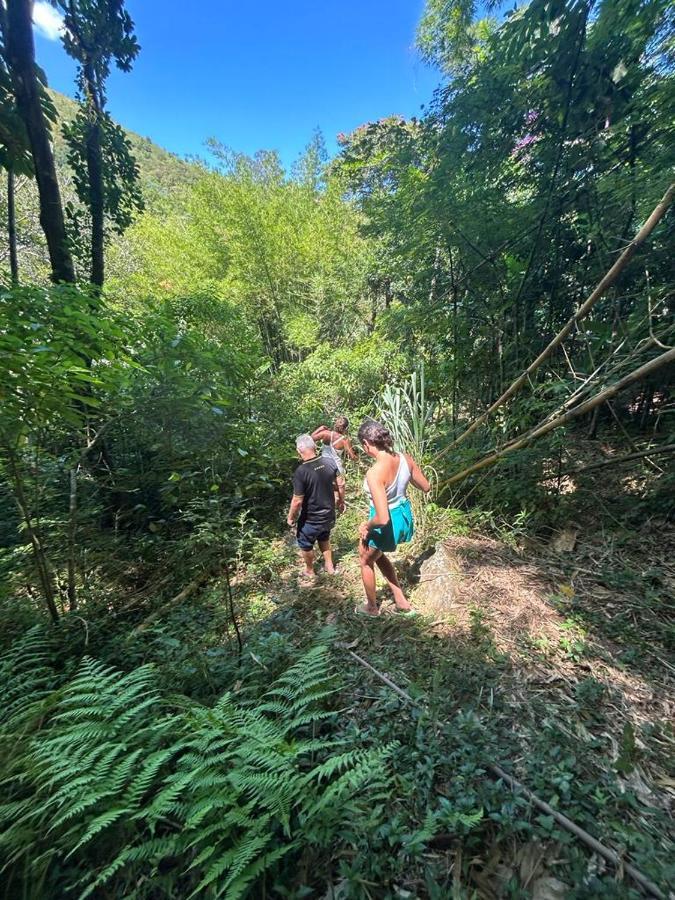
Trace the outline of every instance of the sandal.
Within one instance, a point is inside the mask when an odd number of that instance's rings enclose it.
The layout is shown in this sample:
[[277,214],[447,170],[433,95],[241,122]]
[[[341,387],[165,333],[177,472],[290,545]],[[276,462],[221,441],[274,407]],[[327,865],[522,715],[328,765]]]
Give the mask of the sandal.
[[301,573],[298,577],[298,583],[299,587],[312,587],[316,584],[317,580],[316,575],[309,575],[305,573]]
[[415,618],[421,616],[421,613],[417,609],[411,608],[407,610],[402,610],[396,607],[396,615],[400,617],[411,618]]

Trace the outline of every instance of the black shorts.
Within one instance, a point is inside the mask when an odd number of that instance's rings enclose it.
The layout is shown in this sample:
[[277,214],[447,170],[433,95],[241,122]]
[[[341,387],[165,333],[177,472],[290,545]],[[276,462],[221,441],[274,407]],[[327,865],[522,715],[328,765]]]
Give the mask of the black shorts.
[[316,542],[321,542],[328,541],[330,537],[331,526],[324,523],[317,524],[308,522],[298,524],[297,533],[297,541],[298,547],[302,550],[311,550]]

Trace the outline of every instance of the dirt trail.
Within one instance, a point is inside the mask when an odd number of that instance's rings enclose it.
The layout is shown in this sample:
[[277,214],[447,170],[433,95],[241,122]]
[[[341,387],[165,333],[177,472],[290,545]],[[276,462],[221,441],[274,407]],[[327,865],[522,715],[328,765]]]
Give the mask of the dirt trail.
[[[632,789],[646,803],[667,808],[675,807],[675,785],[663,766],[673,744],[667,733],[675,715],[674,683],[669,669],[642,658],[632,665],[622,661],[622,649],[576,612],[583,601],[572,579],[548,567],[538,556],[520,554],[497,540],[480,536],[451,537],[436,548],[415,554],[407,550],[392,557],[414,607],[422,614],[417,620],[401,620],[378,573],[378,596],[382,602],[382,616],[371,621],[354,614],[354,607],[363,601],[357,554],[346,542],[336,552],[339,576],[320,575],[313,587],[299,589],[292,542],[286,542],[283,551],[286,563],[280,573],[280,606],[292,605],[304,620],[313,616],[318,624],[337,625],[341,641],[366,652],[371,646],[401,679],[425,677],[415,647],[422,641],[433,641],[427,664],[429,679],[433,676],[434,655],[473,653],[478,645],[507,662],[494,689],[501,693],[513,719],[513,729],[522,733],[525,745],[543,704],[562,729],[581,741],[591,742],[601,737],[606,747],[604,765],[613,766],[625,751],[625,732],[629,726],[635,761],[622,778],[627,789]],[[579,714],[579,696],[592,695],[592,714]],[[643,734],[652,733],[649,747]]]

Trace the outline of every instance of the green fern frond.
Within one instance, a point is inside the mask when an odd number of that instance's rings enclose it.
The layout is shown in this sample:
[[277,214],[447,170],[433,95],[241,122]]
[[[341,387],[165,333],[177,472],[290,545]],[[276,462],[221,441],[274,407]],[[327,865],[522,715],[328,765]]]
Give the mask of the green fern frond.
[[264,851],[271,839],[271,834],[262,834],[254,833],[237,842],[233,847],[220,855],[216,861],[212,863],[202,879],[189,897],[193,897],[198,895],[227,873],[229,876],[220,888],[219,892],[224,891],[234,878],[240,874],[249,862]]
[[281,858],[299,846],[299,841],[293,841],[266,852],[253,861],[235,878],[230,877],[224,886],[216,891],[216,897],[225,897],[229,900],[239,900],[247,891],[252,882]]

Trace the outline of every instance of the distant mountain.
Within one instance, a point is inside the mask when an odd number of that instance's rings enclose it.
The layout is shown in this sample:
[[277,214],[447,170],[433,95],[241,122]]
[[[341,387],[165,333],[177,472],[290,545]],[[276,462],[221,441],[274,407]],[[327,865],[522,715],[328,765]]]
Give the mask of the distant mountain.
[[[151,206],[153,197],[170,194],[177,188],[194,180],[200,169],[198,164],[189,162],[166,150],[147,138],[125,129],[128,138],[139,166],[144,197],[147,203]],[[61,170],[67,167],[65,142],[61,129],[63,122],[69,122],[76,116],[78,105],[72,98],[50,89],[49,92],[59,116],[59,121],[54,129],[54,142],[57,167]]]
[[[180,190],[194,181],[202,171],[199,164],[186,161],[162,148],[149,139],[125,129],[140,170],[141,188],[146,210],[160,209],[167,198],[173,203],[179,202]],[[21,280],[45,282],[49,276],[49,265],[44,236],[39,221],[39,202],[36,184],[33,179],[22,176],[16,179],[16,222]],[[59,117],[52,127],[57,174],[64,204],[78,205],[67,157],[67,147],[62,132],[63,123],[71,121],[76,116],[78,105],[74,100],[60,93],[49,90]],[[7,228],[7,196],[5,190],[0,190],[0,284],[9,267]],[[123,241],[120,237],[113,235],[111,241]]]

